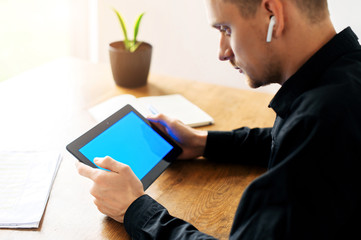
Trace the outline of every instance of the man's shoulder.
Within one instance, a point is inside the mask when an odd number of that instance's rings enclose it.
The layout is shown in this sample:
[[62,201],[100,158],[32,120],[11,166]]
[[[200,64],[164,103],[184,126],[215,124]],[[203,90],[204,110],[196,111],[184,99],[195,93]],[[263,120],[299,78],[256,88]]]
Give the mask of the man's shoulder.
[[334,84],[346,86],[351,86],[355,84],[360,88],[361,84],[361,49],[350,52],[342,56],[329,66],[327,70],[323,75],[320,82],[322,86],[323,85]]
[[313,88],[303,93],[293,105],[293,110],[300,112],[304,112],[305,114],[312,115],[319,117],[325,116],[328,117],[336,117],[345,114],[359,114],[353,111],[361,112],[361,104],[361,51],[358,52],[360,53],[347,55],[341,58],[328,69],[319,80],[319,83]]

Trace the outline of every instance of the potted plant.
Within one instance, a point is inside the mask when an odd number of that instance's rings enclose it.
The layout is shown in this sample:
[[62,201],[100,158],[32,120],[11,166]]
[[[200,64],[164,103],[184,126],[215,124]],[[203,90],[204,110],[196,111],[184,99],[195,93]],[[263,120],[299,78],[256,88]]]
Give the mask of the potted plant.
[[152,50],[152,46],[147,43],[138,41],[137,38],[139,30],[139,26],[142,19],[145,13],[140,14],[135,23],[134,28],[134,37],[131,41],[128,37],[127,30],[124,20],[118,11],[114,9],[115,14],[116,14],[120,24],[124,37],[124,41],[119,41],[113,42],[109,44],[109,48],[111,67],[113,75],[115,82],[118,86],[130,88],[134,88],[144,86],[147,82],[150,66]]

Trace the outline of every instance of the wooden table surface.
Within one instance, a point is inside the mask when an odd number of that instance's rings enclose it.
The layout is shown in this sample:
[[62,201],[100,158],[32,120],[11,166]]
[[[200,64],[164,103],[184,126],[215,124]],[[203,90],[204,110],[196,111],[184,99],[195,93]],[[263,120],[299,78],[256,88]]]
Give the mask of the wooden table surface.
[[[137,96],[161,95],[179,93],[210,114],[215,119],[215,124],[202,128],[208,130],[229,130],[244,126],[255,127],[271,127],[276,116],[267,106],[273,95],[236,89],[194,81],[151,75],[146,86],[135,89],[126,89],[115,86],[109,64],[95,64],[72,58],[64,58],[39,67],[0,84],[0,149],[15,149],[19,150],[36,149],[53,149],[63,153],[64,157],[58,173],[39,229],[25,230],[0,229],[0,239],[130,239],[122,225],[98,212],[89,193],[91,181],[78,175],[75,166],[76,159],[66,152],[65,145],[96,124],[88,112],[89,108],[116,95],[128,93]],[[169,168],[145,191],[166,207],[171,214],[190,222],[200,230],[221,239],[227,239],[236,209],[243,192],[250,182],[265,171],[265,169],[239,165],[210,163],[204,160],[194,160],[190,161],[177,161]]]

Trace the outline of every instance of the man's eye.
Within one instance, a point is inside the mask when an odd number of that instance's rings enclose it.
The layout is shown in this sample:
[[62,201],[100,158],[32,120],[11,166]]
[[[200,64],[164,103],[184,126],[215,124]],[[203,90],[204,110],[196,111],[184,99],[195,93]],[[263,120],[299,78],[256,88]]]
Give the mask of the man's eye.
[[223,26],[222,25],[219,29],[220,32],[223,33],[224,33],[228,36],[232,35],[231,34],[231,32],[230,28]]

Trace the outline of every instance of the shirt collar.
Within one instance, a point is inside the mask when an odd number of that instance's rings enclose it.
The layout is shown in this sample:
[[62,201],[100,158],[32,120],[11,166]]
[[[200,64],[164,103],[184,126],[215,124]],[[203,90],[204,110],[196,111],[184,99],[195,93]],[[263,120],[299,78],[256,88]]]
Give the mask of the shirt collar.
[[321,76],[326,70],[336,59],[360,46],[357,35],[348,27],[333,38],[314,55],[291,77],[285,82],[272,100],[269,105],[280,117],[285,118],[287,115],[291,105],[300,95],[313,87],[321,77]]

